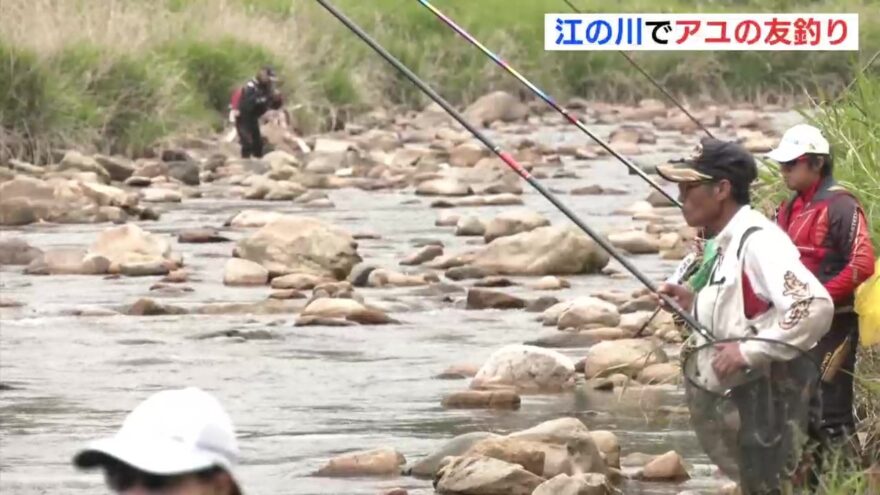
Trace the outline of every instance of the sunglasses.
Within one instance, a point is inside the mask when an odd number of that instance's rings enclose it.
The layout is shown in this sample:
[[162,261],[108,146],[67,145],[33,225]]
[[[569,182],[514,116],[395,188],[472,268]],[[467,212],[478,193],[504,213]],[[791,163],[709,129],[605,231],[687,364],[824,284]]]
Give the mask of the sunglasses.
[[128,465],[119,463],[105,465],[106,480],[109,487],[116,492],[123,492],[138,487],[151,491],[158,491],[175,487],[191,476],[196,476],[203,479],[207,479],[217,472],[219,468],[212,468],[194,473],[188,473],[173,475],[160,475],[144,472]]

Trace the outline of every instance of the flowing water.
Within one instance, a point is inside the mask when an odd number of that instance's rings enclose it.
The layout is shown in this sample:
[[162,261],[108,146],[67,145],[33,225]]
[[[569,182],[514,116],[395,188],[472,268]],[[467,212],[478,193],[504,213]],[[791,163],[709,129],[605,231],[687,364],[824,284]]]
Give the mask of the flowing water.
[[[660,405],[683,406],[681,388],[655,387],[620,394],[590,391],[581,384],[575,393],[525,396],[518,411],[446,410],[439,406],[443,394],[467,388],[467,381],[434,379],[447,366],[458,363],[481,363],[501,345],[526,341],[544,331],[533,312],[464,310],[464,291],[451,293],[453,302],[443,302],[440,293],[422,288],[358,289],[368,302],[385,307],[402,324],[376,327],[293,327],[294,314],[254,315],[246,314],[133,317],[114,314],[143,296],[182,306],[263,301],[270,288],[233,288],[222,285],[223,266],[234,244],[174,244],[174,250],[183,253],[193,292],[162,295],[148,289],[159,277],[105,279],[99,276],[28,276],[18,267],[1,267],[0,286],[3,296],[25,304],[21,307],[0,309],[0,382],[13,388],[0,393],[0,492],[14,494],[89,494],[105,492],[99,474],[76,472],[69,463],[73,454],[89,440],[114,433],[126,413],[154,390],[195,385],[218,396],[237,425],[243,459],[238,475],[247,494],[375,494],[392,487],[406,487],[412,495],[433,493],[430,481],[406,477],[337,479],[315,478],[312,473],[336,454],[391,445],[413,463],[457,434],[473,431],[511,432],[562,416],[577,416],[591,429],[607,429],[619,436],[623,456],[633,452],[657,454],[676,449],[690,465],[693,478],[683,484],[626,482],[624,493],[662,494],[704,489],[709,493],[722,482],[700,449],[685,416],[657,414]],[[412,191],[329,190],[335,208],[316,210],[285,204],[211,198],[211,186],[205,186],[206,197],[165,206],[161,221],[140,223],[146,230],[173,235],[184,227],[219,226],[239,209],[252,208],[312,215],[340,225],[353,233],[375,232],[380,238],[359,240],[359,252],[368,263],[391,268],[415,249],[414,238],[442,239],[449,254],[472,246],[473,238],[453,236],[450,228],[434,227],[436,212],[423,197],[414,205]],[[541,181],[596,230],[637,224],[628,217],[609,213],[645,197],[651,189],[611,159],[565,163],[579,177]],[[1,235],[22,237],[35,247],[88,246],[107,225],[53,225],[6,229]],[[639,288],[635,279],[618,280],[599,275],[570,277],[572,288],[551,293],[562,300],[598,290]],[[555,224],[570,222],[547,201],[526,186],[524,207],[458,208],[486,219],[508,209],[527,208],[541,212]],[[533,138],[549,144],[585,142],[585,137],[565,127],[542,128]],[[633,262],[655,280],[667,276],[676,264],[653,256],[635,256]],[[630,194],[618,196],[572,196],[564,192],[587,183],[626,189]],[[270,339],[197,338],[210,332],[234,330],[269,330]],[[531,298],[542,295],[518,286],[501,290]],[[249,234],[246,230],[222,229],[233,241]],[[585,349],[564,349],[564,353],[578,360]],[[797,117],[780,113],[779,128]],[[672,133],[658,133],[661,143],[667,143]]]

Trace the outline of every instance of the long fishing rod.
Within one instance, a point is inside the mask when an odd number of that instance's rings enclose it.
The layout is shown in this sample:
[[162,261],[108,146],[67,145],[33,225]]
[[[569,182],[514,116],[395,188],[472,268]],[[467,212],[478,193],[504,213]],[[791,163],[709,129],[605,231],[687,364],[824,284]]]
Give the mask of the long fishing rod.
[[[635,68],[643,75],[662,93],[673,103],[710,138],[716,137],[697,119],[672,95],[654,78],[648,73],[631,57],[625,52],[620,49],[619,53]],[[569,0],[563,0],[575,13],[582,14],[583,12],[579,9]]]
[[564,108],[559,105],[555,100],[523,76],[505,61],[482,44],[475,38],[426,0],[416,0],[465,39],[479,49],[501,67],[512,75],[530,90],[558,112],[570,122],[590,137],[612,155],[619,160],[633,172],[639,176],[676,206],[681,208],[681,203],[652,179],[640,168],[619,154],[606,143],[588,129],[585,124]]
[[674,300],[659,292],[655,284],[641,272],[611,245],[581,220],[578,216],[562,203],[507,152],[503,150],[480,131],[474,127],[456,110],[438,94],[424,83],[421,79],[375,41],[359,27],[333,6],[329,5],[326,0],[316,0],[322,6],[428,96],[495,154],[507,165],[547,199],[651,291],[655,293],[674,312],[705,339],[711,342],[715,340],[714,336],[689,313],[683,310]]

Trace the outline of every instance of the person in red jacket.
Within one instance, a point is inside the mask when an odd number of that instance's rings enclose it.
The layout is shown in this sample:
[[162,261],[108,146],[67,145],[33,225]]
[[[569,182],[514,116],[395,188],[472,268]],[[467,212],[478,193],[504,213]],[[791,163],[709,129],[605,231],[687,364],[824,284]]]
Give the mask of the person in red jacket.
[[230,103],[230,121],[234,123],[240,143],[242,158],[261,158],[263,154],[263,139],[261,134],[259,121],[260,117],[270,109],[279,109],[283,104],[283,97],[276,87],[277,78],[273,69],[267,66],[262,68],[255,77],[233,92]]
[[854,389],[853,377],[858,341],[858,317],[853,308],[855,289],[873,274],[875,257],[864,210],[856,198],[833,178],[833,163],[829,144],[817,127],[800,123],[786,131],[777,148],[768,153],[767,157],[779,163],[785,185],[796,194],[777,208],[775,221],[790,237],[799,250],[802,263],[816,275],[831,295],[835,305],[835,314],[830,329],[813,350],[813,356],[821,367],[822,379],[814,405],[817,409],[818,418],[810,435],[817,449],[812,477],[814,482],[825,454],[842,447],[842,454],[856,460],[860,448],[855,432],[855,421],[853,411]]

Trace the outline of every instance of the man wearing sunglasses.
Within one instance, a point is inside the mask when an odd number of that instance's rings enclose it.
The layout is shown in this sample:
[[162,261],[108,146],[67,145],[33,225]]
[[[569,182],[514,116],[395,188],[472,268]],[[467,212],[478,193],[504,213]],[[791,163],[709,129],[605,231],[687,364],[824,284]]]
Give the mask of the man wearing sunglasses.
[[[710,345],[695,334],[689,340],[690,349],[683,349],[689,398],[695,429],[709,456],[730,475],[738,477],[743,495],[781,494],[791,469],[797,465],[796,428],[806,422],[806,406],[798,407],[804,389],[816,380],[815,366],[811,372],[805,351],[813,347],[828,329],[834,311],[830,295],[815,276],[798,260],[798,251],[783,230],[750,206],[750,185],[758,176],[754,157],[739,144],[708,138],[702,140],[698,155],[675,164],[657,166],[658,175],[678,185],[682,211],[688,226],[703,228],[716,245],[716,255],[707,261],[708,281],[696,291],[681,285],[663,284],[658,288],[696,318],[719,342]],[[735,412],[737,426],[726,426],[725,411]],[[758,373],[744,376],[746,368]]]
[[73,457],[74,466],[83,469],[102,468],[107,486],[116,494],[133,495],[242,495],[233,473],[233,467],[239,454],[234,428],[228,415],[214,397],[197,388],[190,387],[185,389],[167,390],[156,393],[137,406],[126,418],[121,428],[114,436],[93,442]]
[[[820,406],[821,416],[810,434],[820,452],[829,452],[840,446],[845,456],[854,458],[860,449],[856,435],[853,411],[854,389],[853,378],[858,340],[858,317],[853,309],[855,289],[874,274],[874,253],[864,212],[857,199],[835,181],[829,143],[818,128],[802,123],[786,130],[777,148],[768,153],[767,157],[779,163],[784,183],[795,194],[779,206],[776,215],[776,223],[786,231],[797,247],[802,261],[820,280],[833,298],[836,308],[830,330],[813,351],[814,357],[822,366],[822,379],[816,406]],[[822,463],[818,455],[813,462]]]

